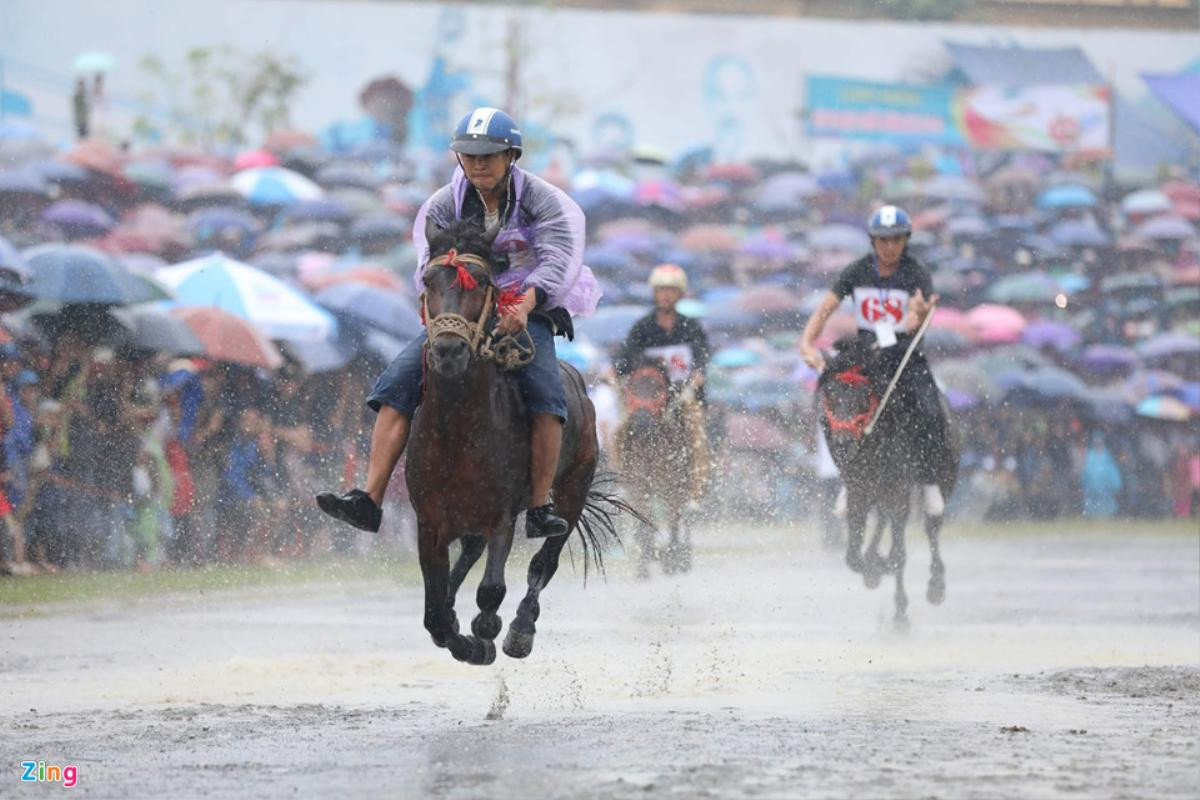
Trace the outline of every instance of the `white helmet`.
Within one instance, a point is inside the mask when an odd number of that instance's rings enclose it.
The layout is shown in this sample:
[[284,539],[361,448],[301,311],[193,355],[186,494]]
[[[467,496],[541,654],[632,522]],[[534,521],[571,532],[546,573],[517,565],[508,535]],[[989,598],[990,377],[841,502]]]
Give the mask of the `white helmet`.
[[652,270],[649,279],[649,284],[652,289],[663,288],[674,288],[686,293],[687,289],[687,276],[685,272],[680,266],[670,263],[665,263],[657,266]]

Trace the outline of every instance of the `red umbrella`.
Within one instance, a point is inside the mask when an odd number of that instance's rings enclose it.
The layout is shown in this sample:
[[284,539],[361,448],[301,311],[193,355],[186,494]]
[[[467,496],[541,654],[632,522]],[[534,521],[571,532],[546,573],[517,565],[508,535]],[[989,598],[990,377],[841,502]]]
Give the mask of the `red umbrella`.
[[736,251],[740,246],[740,241],[737,236],[726,227],[717,225],[699,225],[688,229],[679,236],[676,244],[681,248],[692,251],[729,252]]
[[971,331],[971,325],[966,316],[963,312],[952,308],[939,306],[935,310],[929,327],[949,330],[969,336]]
[[239,317],[214,307],[201,307],[191,306],[173,309],[170,313],[187,324],[203,345],[206,356],[214,360],[270,369],[276,369],[283,364],[283,358],[274,345],[255,327]]
[[117,177],[121,177],[121,170],[123,159],[121,154],[116,148],[104,141],[93,139],[86,139],[81,141],[63,157],[66,161]]
[[237,170],[241,170],[259,167],[277,166],[280,163],[276,155],[268,150],[251,150],[240,153],[235,160],[234,165]]
[[782,286],[760,286],[747,289],[740,294],[735,301],[735,305],[738,309],[755,313],[764,314],[799,312],[804,304],[804,298],[798,294]]
[[710,180],[717,181],[725,181],[735,183],[751,183],[759,180],[760,174],[756,168],[748,164],[732,163],[712,164],[705,169],[705,177]]

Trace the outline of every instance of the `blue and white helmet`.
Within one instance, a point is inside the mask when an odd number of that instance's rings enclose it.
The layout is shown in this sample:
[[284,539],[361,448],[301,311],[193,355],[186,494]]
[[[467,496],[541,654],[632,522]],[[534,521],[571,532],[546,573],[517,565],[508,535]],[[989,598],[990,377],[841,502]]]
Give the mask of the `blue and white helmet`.
[[514,149],[518,158],[522,152],[522,137],[515,120],[502,110],[489,107],[480,107],[463,117],[457,125],[451,145],[451,149],[459,153],[470,155],[485,155]]
[[910,217],[903,209],[893,205],[884,205],[874,212],[869,221],[868,228],[869,235],[873,237],[892,237],[911,234],[912,228]]

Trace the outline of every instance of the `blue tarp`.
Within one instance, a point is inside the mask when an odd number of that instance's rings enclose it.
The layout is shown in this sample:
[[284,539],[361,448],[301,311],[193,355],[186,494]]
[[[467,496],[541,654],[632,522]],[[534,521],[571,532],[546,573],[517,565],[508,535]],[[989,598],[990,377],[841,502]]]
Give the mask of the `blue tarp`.
[[1160,75],[1143,74],[1142,77],[1153,93],[1167,105],[1196,131],[1200,133],[1200,74]]
[[1105,84],[1105,80],[1079,48],[1033,49],[1016,46],[1001,47],[972,45],[950,42],[944,43],[953,61],[952,78],[971,85],[984,86],[1019,87],[1048,84]]

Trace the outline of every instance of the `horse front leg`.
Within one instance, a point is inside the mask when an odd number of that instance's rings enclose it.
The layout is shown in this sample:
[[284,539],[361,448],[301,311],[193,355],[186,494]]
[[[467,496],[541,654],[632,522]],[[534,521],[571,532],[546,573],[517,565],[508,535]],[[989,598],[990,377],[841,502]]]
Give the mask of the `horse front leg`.
[[863,540],[869,508],[868,504],[858,491],[847,488],[847,512],[846,516],[847,532],[847,547],[845,559],[847,564],[852,571],[859,573],[865,573],[867,566],[863,558]]
[[496,613],[503,601],[506,594],[506,588],[504,574],[506,562],[513,542],[513,519],[508,519],[496,527],[487,541],[488,554],[483,578],[477,590],[476,600],[480,611],[472,622],[472,631],[474,635],[488,643],[492,660],[495,652],[492,642],[500,632],[502,625],[501,618]]
[[449,589],[449,546],[445,539],[438,536],[425,525],[419,532],[419,557],[425,589],[424,625],[438,647],[448,648],[456,660],[472,663],[485,663],[486,652],[480,640],[459,634],[451,624],[451,610],[448,603]]
[[940,604],[944,599],[946,586],[945,579],[945,569],[940,552],[940,532],[945,516],[932,517],[927,515],[925,526],[926,533],[930,544],[931,554],[931,573],[927,588],[927,601],[934,605]]
[[536,629],[535,623],[540,614],[539,596],[557,570],[561,550],[570,536],[566,536],[547,539],[531,560],[528,571],[528,591],[520,603],[515,617],[510,624],[503,646],[504,653],[513,658],[525,658],[531,653]]
[[449,577],[447,603],[451,628],[456,634],[460,629],[455,609],[456,595],[465,579],[485,549],[486,543],[483,536],[471,534],[461,537],[460,542],[461,548],[458,556],[450,570]]

